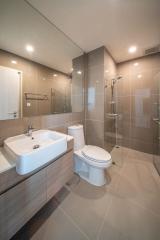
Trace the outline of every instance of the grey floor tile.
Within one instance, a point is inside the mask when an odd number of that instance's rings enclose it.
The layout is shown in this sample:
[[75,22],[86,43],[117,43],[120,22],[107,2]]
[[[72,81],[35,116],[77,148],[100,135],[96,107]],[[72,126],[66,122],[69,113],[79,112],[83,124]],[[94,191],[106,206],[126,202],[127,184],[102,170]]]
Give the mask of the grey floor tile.
[[107,225],[105,221],[105,225],[103,227],[98,239],[96,240],[128,240],[129,238],[123,234],[123,233],[118,230],[113,226],[112,226],[108,223]]
[[106,216],[102,230],[100,235],[100,239],[107,239],[111,240],[112,239],[117,240],[121,239],[140,240],[156,240],[160,239],[160,233],[159,229],[160,223],[160,218],[155,216],[155,215],[150,213],[150,212],[134,204],[129,201],[122,198],[114,197],[112,199],[112,203],[108,213]]
[[80,240],[85,240],[87,239],[83,233],[76,227],[64,213],[64,212],[57,208],[54,212],[47,220],[38,230],[33,236],[31,239],[34,240],[69,240],[73,239]]
[[149,164],[141,162],[137,164],[133,163],[126,163],[124,168],[119,182],[117,194],[122,197],[129,200],[134,201],[141,205],[145,208],[160,216],[160,179],[155,175],[157,174],[153,164]]
[[124,159],[127,160],[131,161],[133,159],[146,162],[148,161],[149,162],[153,162],[153,155],[151,154],[146,153],[134,150],[135,149],[123,148],[124,154],[125,152],[124,157]]
[[99,188],[91,185],[82,180],[79,184],[69,196],[61,203],[61,207],[75,222],[80,228],[83,232],[85,232],[90,239],[96,239],[100,227],[103,221],[105,214],[106,211],[110,204],[111,195],[107,192],[106,187]]

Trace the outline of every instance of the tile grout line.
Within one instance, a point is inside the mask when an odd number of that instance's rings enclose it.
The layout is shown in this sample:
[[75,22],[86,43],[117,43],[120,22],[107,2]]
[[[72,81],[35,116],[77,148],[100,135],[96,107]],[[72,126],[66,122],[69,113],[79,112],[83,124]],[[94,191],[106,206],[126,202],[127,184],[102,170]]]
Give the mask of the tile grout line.
[[87,240],[91,240],[90,239],[86,233],[82,231],[82,229],[78,226],[77,222],[76,224],[75,222],[69,214],[60,206],[57,207],[63,212],[63,213],[70,221],[79,231]]
[[104,225],[105,220],[111,206],[112,202],[112,197],[110,197],[110,203],[108,204],[109,206],[107,208],[105,213],[100,227],[98,232],[96,240],[100,240],[100,236]]
[[[128,201],[133,204],[136,205],[144,210],[157,217],[160,218],[160,214],[156,214],[155,212],[151,210],[146,207],[142,206],[144,205],[135,200],[127,198],[127,202]],[[123,196],[120,192],[119,190],[119,193],[120,197],[124,197]]]
[[[105,222],[106,217],[111,207],[112,203],[112,196],[110,196],[110,203],[107,209],[103,218],[103,220],[98,232],[97,236],[97,240],[100,240],[100,236]],[[118,176],[115,184],[115,187],[117,190],[119,182],[118,180]],[[120,172],[120,176],[121,178],[121,173],[123,168],[123,166]]]
[[142,204],[135,200],[129,199],[127,199],[129,202],[135,205],[136,205],[144,210],[148,212],[154,216],[160,219],[160,214],[156,214],[155,212],[150,209],[148,209],[148,208],[143,206]]
[[[127,200],[131,203],[138,206],[139,207],[153,215],[159,218],[160,218],[160,215],[155,213],[155,212],[151,210],[146,207],[145,208],[142,204],[135,200],[131,199],[128,198]],[[128,167],[125,165],[129,163],[126,163],[124,166],[124,172],[126,167]],[[123,197],[123,194],[122,196],[119,190],[120,197]],[[151,175],[154,177],[152,173],[151,171]],[[119,182],[120,184],[120,181]]]

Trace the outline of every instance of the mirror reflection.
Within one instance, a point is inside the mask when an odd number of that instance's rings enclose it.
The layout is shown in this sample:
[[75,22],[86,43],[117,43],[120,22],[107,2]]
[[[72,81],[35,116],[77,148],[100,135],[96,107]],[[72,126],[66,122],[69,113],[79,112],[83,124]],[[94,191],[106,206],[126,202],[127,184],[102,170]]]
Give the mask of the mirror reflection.
[[48,114],[52,114],[83,111],[83,51],[77,46],[51,23],[25,1],[15,0],[11,1],[7,0],[1,0],[0,19],[0,26],[2,34],[0,36],[0,120],[11,119],[15,119],[23,117],[34,116]]

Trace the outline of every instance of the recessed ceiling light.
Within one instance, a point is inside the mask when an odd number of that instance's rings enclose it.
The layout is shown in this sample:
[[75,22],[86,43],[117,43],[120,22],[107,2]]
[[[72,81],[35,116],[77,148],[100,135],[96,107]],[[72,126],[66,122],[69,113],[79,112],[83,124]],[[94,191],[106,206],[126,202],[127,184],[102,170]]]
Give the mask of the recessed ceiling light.
[[138,74],[137,77],[138,78],[142,78],[142,74]]
[[31,45],[26,45],[26,50],[29,52],[33,52],[34,50],[33,46]]
[[128,52],[131,53],[135,53],[137,51],[137,47],[135,46],[131,46],[130,48],[129,46]]
[[17,64],[17,61],[13,60],[10,62],[13,64]]
[[106,73],[110,72],[108,71],[110,70],[105,70]]
[[52,76],[56,77],[59,75],[55,74]]
[[81,71],[77,71],[77,74],[81,75],[83,73]]
[[137,62],[136,62],[132,65],[137,66],[140,64]]

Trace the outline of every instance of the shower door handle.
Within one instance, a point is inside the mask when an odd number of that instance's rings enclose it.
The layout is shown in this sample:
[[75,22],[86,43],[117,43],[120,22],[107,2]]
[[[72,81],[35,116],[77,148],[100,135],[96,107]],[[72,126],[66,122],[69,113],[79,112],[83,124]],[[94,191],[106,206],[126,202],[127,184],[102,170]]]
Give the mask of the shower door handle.
[[17,112],[15,111],[13,112],[8,112],[9,115],[13,115],[15,118],[17,116]]
[[160,124],[160,119],[158,118],[153,118],[153,121],[159,124]]

